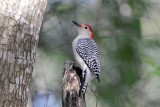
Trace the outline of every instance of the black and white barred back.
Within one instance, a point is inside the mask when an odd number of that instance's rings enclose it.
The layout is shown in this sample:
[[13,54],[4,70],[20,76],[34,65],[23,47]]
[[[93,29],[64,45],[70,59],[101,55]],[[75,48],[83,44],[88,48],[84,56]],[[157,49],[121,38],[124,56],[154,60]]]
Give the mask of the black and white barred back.
[[86,39],[79,39],[76,47],[76,50],[79,55],[84,61],[86,65],[87,65],[91,72],[94,72],[95,75],[99,82],[100,82],[100,75],[99,77],[100,71],[100,65],[99,52],[98,47],[94,40],[89,38],[84,38]]

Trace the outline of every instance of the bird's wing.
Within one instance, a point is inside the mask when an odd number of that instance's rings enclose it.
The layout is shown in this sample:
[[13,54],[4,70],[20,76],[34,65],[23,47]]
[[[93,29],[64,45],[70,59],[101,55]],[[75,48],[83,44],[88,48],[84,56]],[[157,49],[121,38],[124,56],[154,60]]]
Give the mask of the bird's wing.
[[89,38],[84,38],[86,39],[79,39],[77,43],[76,50],[79,55],[83,60],[89,68],[91,71],[91,72],[95,72],[94,73],[98,80],[99,80],[100,66],[99,51],[97,45],[94,40]]

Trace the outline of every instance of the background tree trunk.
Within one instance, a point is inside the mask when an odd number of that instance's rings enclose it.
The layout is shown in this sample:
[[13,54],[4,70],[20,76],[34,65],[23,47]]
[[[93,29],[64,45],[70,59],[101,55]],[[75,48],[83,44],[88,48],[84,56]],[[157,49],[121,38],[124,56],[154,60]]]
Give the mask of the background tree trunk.
[[86,104],[84,99],[83,98],[82,96],[80,99],[79,94],[80,84],[81,79],[80,79],[82,72],[79,68],[74,67],[72,62],[68,61],[66,61],[66,62],[63,75],[62,78],[62,103],[63,107],[86,107]]
[[27,103],[27,97],[29,81],[30,81],[33,69],[33,65],[35,61],[36,47],[38,42],[41,23],[42,23],[43,16],[47,2],[47,0],[0,0],[0,107],[25,107]]

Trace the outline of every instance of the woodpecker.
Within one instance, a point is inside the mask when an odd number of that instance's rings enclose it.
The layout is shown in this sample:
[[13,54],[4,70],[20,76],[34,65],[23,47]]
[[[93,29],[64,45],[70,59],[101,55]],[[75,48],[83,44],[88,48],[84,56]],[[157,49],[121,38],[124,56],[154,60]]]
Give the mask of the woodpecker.
[[99,80],[97,81],[100,82],[100,63],[99,52],[98,47],[94,40],[93,32],[91,26],[90,26],[86,24],[78,24],[77,22],[73,21],[72,22],[76,25],[78,32],[78,36],[73,40],[72,45],[73,52],[75,59],[82,71],[82,79],[80,88],[79,93],[79,97],[80,97],[82,93],[84,98],[85,98],[85,93],[89,82],[95,77]]

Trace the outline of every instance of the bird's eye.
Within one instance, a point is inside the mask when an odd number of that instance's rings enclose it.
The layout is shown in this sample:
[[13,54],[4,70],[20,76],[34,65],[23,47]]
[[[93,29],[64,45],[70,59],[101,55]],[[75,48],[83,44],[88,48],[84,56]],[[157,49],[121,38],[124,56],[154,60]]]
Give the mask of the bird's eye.
[[84,28],[87,29],[87,27]]

